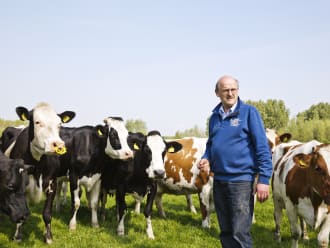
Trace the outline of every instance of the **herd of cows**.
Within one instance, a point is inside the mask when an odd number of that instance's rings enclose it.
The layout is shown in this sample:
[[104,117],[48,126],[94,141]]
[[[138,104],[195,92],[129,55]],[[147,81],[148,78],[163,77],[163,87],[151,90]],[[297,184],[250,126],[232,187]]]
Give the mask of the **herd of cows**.
[[[198,194],[203,227],[210,227],[210,214],[213,208],[212,190],[213,180],[212,173],[200,172],[197,165],[202,154],[204,153],[207,139],[193,137],[171,140],[165,140],[157,129],[146,134],[128,132],[122,117],[106,117],[103,125],[75,127],[65,127],[61,125],[75,118],[75,113],[69,110],[59,114],[47,103],[40,103],[31,110],[17,106],[16,111],[20,119],[29,121],[28,127],[8,127],[3,131],[0,141],[0,211],[8,216],[17,226],[13,237],[14,241],[21,241],[23,224],[27,221],[30,213],[28,205],[41,200],[44,193],[45,199],[42,216],[45,226],[44,241],[49,244],[53,242],[51,223],[54,199],[57,210],[59,205],[60,187],[66,182],[70,183],[71,206],[71,217],[69,221],[69,229],[76,229],[77,223],[76,218],[80,205],[81,189],[84,187],[91,212],[91,226],[98,227],[98,210],[104,216],[107,194],[114,194],[116,199],[117,218],[118,222],[117,231],[118,235],[125,235],[125,212],[127,208],[125,198],[126,194],[132,194],[136,200],[135,210],[139,213],[141,200],[146,197],[144,211],[147,238],[154,239],[151,217],[152,207],[154,201],[160,215],[166,217],[162,202],[162,194],[181,194],[186,195],[188,207],[192,211],[197,212],[191,201],[191,194]],[[318,230],[318,242],[320,247],[328,247],[330,228],[330,145],[313,140],[305,143],[290,140],[291,134],[278,135],[273,129],[266,129],[272,155],[274,170],[271,181],[274,205],[275,239],[281,241],[280,228],[283,209],[285,209],[290,223],[292,242],[292,247],[298,247],[298,239],[302,236],[307,239],[306,223],[313,228]]]

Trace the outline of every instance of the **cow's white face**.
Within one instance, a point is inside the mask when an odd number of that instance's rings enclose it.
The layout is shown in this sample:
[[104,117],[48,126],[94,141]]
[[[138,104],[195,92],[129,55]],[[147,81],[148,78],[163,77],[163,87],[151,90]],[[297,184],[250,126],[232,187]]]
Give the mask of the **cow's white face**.
[[61,155],[66,152],[64,141],[60,138],[59,133],[60,127],[62,122],[60,117],[50,105],[43,103],[35,107],[33,111],[33,116],[34,136],[30,143],[30,147],[32,155],[36,160],[40,160],[40,157],[44,154],[53,154],[55,153]]
[[105,149],[105,153],[110,157],[114,159],[119,159],[126,160],[132,158],[133,158],[133,152],[128,145],[127,141],[128,135],[128,131],[124,124],[124,121],[120,118],[114,117],[109,117],[104,120],[105,123],[108,127],[108,135],[107,144]]
[[166,150],[166,144],[161,136],[157,135],[153,135],[151,136],[147,136],[147,146],[150,150],[149,153],[150,151],[151,160],[149,165],[146,170],[146,174],[147,173],[149,178],[164,178],[166,174],[165,173],[164,157]]

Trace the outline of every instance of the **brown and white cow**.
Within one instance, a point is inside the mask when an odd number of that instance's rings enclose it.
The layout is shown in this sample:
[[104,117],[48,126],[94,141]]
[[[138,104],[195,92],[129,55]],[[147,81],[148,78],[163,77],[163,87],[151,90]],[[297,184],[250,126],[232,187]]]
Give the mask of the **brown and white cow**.
[[198,164],[202,155],[203,155],[206,147],[207,138],[187,137],[173,140],[181,143],[183,149],[176,153],[166,153],[165,164],[166,178],[162,180],[158,181],[158,186],[155,200],[158,211],[162,217],[166,217],[162,202],[162,197],[163,193],[181,195],[186,195],[189,208],[194,212],[194,207],[191,200],[191,194],[198,194],[202,216],[202,227],[210,227],[210,213],[213,208],[213,175],[210,173],[201,172],[198,168]]
[[315,229],[319,228],[318,241],[320,247],[328,247],[330,227],[330,144],[323,144],[314,140],[306,143],[293,142],[280,144],[274,149],[273,158],[274,170],[272,180],[273,199],[274,203],[275,235],[277,241],[281,241],[280,232],[280,226],[282,215],[282,210],[286,209],[287,215],[290,223],[292,240],[292,247],[298,248],[298,240],[301,236],[301,227],[297,221],[300,215],[308,225]]

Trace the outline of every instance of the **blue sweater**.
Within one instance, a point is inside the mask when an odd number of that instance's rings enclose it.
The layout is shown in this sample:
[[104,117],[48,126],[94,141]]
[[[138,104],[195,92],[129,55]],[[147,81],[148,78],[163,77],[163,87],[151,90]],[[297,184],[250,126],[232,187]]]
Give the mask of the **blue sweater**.
[[219,112],[221,103],[216,106],[213,111],[209,121],[209,137],[207,143],[206,150],[202,158],[208,159],[211,166],[211,170],[214,174],[215,180],[228,181],[253,181],[256,174],[259,174],[258,182],[265,184],[269,184],[269,180],[272,173],[272,164],[271,155],[262,120],[260,115],[256,108],[238,99],[237,105],[234,111],[223,120]]

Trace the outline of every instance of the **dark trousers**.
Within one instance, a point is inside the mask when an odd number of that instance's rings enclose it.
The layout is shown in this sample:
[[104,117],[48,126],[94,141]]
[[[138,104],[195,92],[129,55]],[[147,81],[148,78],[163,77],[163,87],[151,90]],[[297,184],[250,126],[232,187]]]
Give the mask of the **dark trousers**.
[[220,240],[223,248],[252,248],[252,239],[250,231],[254,207],[253,186],[253,182],[240,181],[238,182],[223,182],[215,180],[214,179],[213,192],[215,208],[220,228]]

